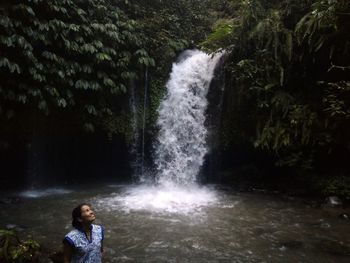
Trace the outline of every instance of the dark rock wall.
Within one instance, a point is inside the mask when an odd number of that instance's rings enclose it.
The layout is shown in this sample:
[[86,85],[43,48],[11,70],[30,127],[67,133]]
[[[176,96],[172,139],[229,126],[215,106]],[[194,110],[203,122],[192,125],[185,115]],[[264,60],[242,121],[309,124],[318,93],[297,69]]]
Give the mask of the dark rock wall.
[[87,134],[83,135],[41,136],[33,137],[30,142],[18,141],[11,141],[6,148],[2,147],[0,151],[0,165],[1,169],[0,186],[2,189],[11,188],[34,187],[43,187],[53,185],[113,181],[122,181],[129,180],[130,172],[127,147],[124,140],[116,137],[111,139],[104,135],[98,134]]

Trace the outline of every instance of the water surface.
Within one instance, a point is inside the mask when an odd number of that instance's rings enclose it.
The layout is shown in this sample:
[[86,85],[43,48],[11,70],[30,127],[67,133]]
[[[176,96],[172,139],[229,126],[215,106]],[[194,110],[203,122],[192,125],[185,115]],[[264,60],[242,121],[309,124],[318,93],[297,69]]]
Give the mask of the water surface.
[[347,246],[350,242],[350,221],[338,218],[340,210],[316,208],[311,207],[301,200],[293,200],[283,199],[279,196],[253,193],[240,193],[217,186],[205,188],[198,187],[193,189],[158,189],[154,187],[119,185],[105,185],[75,189],[55,189],[17,194],[11,196],[20,196],[17,203],[7,203],[3,196],[0,206],[0,227],[15,227],[20,230],[22,236],[31,235],[49,249],[56,249],[61,246],[61,240],[70,228],[70,214],[73,207],[82,202],[91,203],[97,215],[96,223],[105,225],[105,262],[294,262],[349,262]]

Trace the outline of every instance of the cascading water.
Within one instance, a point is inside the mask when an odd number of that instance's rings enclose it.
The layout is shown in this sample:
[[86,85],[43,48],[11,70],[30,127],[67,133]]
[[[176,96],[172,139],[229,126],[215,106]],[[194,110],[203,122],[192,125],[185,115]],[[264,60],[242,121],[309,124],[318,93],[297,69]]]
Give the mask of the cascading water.
[[129,150],[130,156],[132,160],[131,165],[133,175],[138,181],[138,176],[141,172],[141,157],[139,153],[138,147],[139,141],[140,136],[138,126],[137,102],[137,100],[135,88],[135,83],[133,82],[131,83],[130,84],[130,88],[129,101],[131,116],[131,124],[133,137],[131,138],[131,142]]
[[170,78],[167,84],[167,95],[160,106],[158,123],[160,130],[156,150],[156,158],[155,162],[158,170],[157,181],[160,185],[166,186],[179,185],[187,186],[195,184],[197,175],[207,152],[207,146],[206,141],[207,131],[204,124],[205,120],[205,112],[208,103],[206,98],[210,83],[213,77],[215,67],[221,55],[220,53],[213,57],[203,52],[197,50],[187,51],[181,56],[186,58],[174,64]]
[[141,182],[145,182],[146,181],[144,175],[145,156],[145,137],[146,119],[146,115],[147,101],[148,91],[147,93],[148,81],[148,70],[146,66],[145,72],[144,89],[144,98],[143,109],[142,128],[142,143],[141,162],[142,160],[141,167],[141,173],[140,180]]
[[[147,90],[148,84],[148,70],[146,67],[145,71],[144,78],[143,101],[141,98],[140,99],[136,91],[136,84],[133,82],[130,83],[129,96],[129,101],[131,116],[131,125],[133,137],[131,139],[130,147],[129,152],[131,159],[131,166],[133,174],[134,180],[135,181],[143,183],[147,181],[144,173],[145,159],[145,138],[146,120],[147,98],[148,94]],[[142,101],[142,117],[140,121],[138,109]],[[140,132],[140,127],[141,129],[141,135]]]
[[183,52],[178,62],[173,64],[172,72],[167,85],[167,94],[160,106],[158,124],[160,129],[158,138],[155,144],[155,164],[157,168],[156,180],[157,184],[152,186],[148,185],[133,186],[124,188],[124,193],[103,199],[99,199],[97,203],[104,204],[108,203],[108,208],[127,211],[134,210],[147,210],[159,212],[163,212],[193,214],[195,212],[201,212],[202,208],[216,201],[216,196],[213,191],[205,187],[201,187],[196,184],[196,178],[202,165],[208,149],[206,143],[207,131],[205,127],[205,113],[208,103],[206,98],[210,83],[213,77],[216,64],[220,58],[222,54],[212,56],[197,50]]

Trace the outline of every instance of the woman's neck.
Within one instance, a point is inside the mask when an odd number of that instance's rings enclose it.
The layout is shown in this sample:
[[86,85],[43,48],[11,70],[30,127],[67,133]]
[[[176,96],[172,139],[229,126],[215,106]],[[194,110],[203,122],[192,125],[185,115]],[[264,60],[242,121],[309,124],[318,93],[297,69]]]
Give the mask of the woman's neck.
[[92,224],[84,224],[83,223],[82,228],[85,233],[90,233],[91,232]]
[[92,228],[92,224],[83,224],[82,227],[83,232],[84,230],[85,235],[89,242],[93,241],[92,240],[92,234],[91,230]]

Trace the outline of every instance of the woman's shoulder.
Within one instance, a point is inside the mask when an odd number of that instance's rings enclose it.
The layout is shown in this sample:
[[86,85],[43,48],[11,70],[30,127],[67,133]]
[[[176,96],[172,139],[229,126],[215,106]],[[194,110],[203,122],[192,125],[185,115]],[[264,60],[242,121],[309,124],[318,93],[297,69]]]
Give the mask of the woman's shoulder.
[[79,234],[79,230],[75,228],[71,229],[66,235],[67,236],[75,236]]
[[63,242],[65,242],[69,244],[74,247],[75,247],[75,243],[82,237],[79,236],[81,236],[79,231],[78,230],[74,228],[75,229],[73,229],[66,234],[63,240]]
[[92,227],[93,225],[93,231],[97,233],[103,241],[104,237],[104,227],[101,225],[97,225],[93,224]]
[[102,225],[98,225],[92,224],[92,229],[98,231],[103,231],[104,227]]

